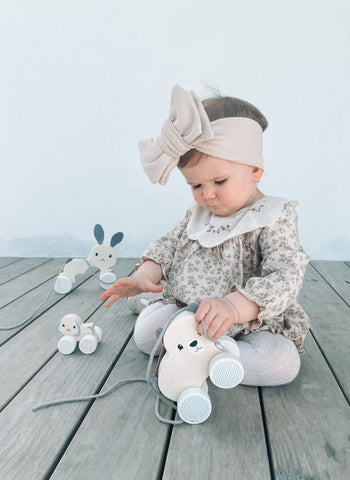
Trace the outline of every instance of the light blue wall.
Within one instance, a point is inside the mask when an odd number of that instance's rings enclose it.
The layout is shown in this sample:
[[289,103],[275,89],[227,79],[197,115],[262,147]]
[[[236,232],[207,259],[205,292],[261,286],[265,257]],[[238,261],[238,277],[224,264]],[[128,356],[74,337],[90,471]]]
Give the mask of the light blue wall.
[[260,185],[264,193],[299,199],[300,241],[313,259],[350,259],[349,195],[350,173],[349,96],[350,74],[350,3],[346,0],[263,0],[211,0],[192,2],[185,0],[122,0],[2,0],[0,6],[0,118],[1,204],[0,255],[85,256],[93,244],[93,228],[96,222],[103,224],[108,238],[117,231],[123,231],[126,239],[116,248],[120,256],[139,256],[150,241],[171,228],[191,201],[191,194],[178,172],[174,172],[168,185],[164,187],[151,185],[139,165],[137,142],[158,132],[167,114],[171,89],[175,82],[204,96],[208,95],[207,85],[217,87],[224,93],[246,99],[257,105],[269,119],[270,125],[264,136],[266,173]]

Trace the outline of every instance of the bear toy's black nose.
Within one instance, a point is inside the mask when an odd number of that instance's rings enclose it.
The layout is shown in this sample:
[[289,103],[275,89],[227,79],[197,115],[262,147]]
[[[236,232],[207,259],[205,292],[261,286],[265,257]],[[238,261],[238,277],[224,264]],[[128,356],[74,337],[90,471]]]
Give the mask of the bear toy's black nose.
[[191,348],[192,347],[195,347],[197,344],[198,343],[197,340],[194,340],[194,341],[190,343]]

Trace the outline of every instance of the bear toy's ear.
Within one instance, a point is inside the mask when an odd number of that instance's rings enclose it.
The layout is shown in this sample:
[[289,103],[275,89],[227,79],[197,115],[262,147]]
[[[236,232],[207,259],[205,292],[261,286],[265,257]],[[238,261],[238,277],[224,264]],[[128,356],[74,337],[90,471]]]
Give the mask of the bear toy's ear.
[[[183,345],[186,344],[187,340],[196,338],[198,334],[196,330],[197,324],[194,313],[186,309],[177,314],[166,330],[164,334],[163,341],[164,346],[167,351],[175,350],[179,344]],[[203,339],[209,342],[206,338]]]
[[192,303],[190,304],[186,307],[187,312],[188,311],[194,313],[196,313],[199,307],[199,304],[195,303]]

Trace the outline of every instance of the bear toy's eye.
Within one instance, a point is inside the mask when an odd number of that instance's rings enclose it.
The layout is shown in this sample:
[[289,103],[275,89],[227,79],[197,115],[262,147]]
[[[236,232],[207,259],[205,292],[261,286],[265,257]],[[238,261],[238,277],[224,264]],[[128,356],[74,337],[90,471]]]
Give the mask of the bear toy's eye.
[[96,251],[95,256],[98,256],[98,253]]
[[180,351],[183,349],[183,346],[180,344],[179,343],[178,348]]
[[111,255],[110,253],[109,258],[112,258],[112,254]]
[[73,328],[76,329],[76,326],[74,324]]
[[65,324],[62,324],[62,328],[65,328]]

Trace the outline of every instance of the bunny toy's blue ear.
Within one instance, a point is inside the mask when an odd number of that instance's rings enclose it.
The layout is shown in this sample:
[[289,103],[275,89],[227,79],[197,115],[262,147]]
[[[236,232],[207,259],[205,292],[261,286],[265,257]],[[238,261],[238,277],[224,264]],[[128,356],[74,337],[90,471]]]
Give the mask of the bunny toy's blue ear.
[[114,234],[111,239],[110,244],[111,247],[113,247],[122,241],[123,237],[124,236],[122,232],[117,232],[119,233]]
[[97,239],[98,244],[102,244],[104,239],[104,231],[101,225],[100,224],[96,224],[94,228],[94,234],[96,241]]
[[61,324],[61,320],[57,325],[56,329],[56,333],[61,334],[62,334],[59,329],[59,328]]

